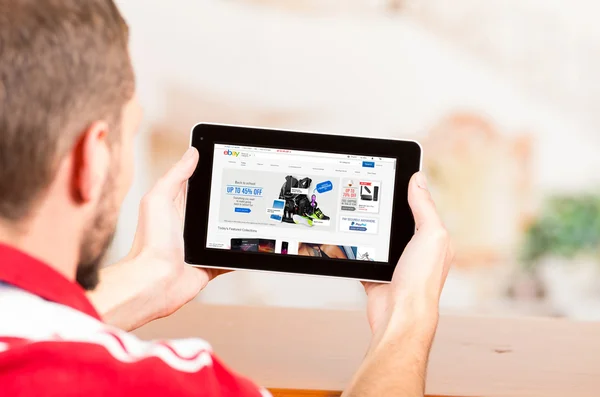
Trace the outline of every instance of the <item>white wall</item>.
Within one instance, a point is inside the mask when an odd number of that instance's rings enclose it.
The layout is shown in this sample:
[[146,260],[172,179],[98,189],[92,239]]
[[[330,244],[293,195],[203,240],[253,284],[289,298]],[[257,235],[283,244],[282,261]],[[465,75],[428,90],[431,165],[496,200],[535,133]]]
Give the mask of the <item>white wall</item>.
[[[528,131],[539,137],[536,149],[536,184],[543,190],[581,189],[600,182],[600,160],[594,153],[596,138],[593,130],[563,116],[558,109],[538,106],[507,78],[500,78],[478,60],[422,28],[412,19],[372,14],[366,16],[354,15],[326,16],[295,14],[240,4],[234,1],[203,0],[168,2],[157,0],[124,0],[118,2],[132,29],[131,45],[141,99],[146,111],[146,121],[142,133],[147,133],[152,123],[164,121],[165,92],[175,86],[202,95],[216,93],[221,97],[266,108],[312,110],[319,116],[288,127],[354,134],[384,136],[417,136],[447,112],[458,109],[476,110],[489,115],[506,133]],[[214,283],[202,296],[219,301],[262,301],[272,304],[307,306],[333,305],[350,306],[361,304],[363,297],[357,282],[239,272]],[[124,254],[130,244],[137,215],[137,201],[148,184],[143,180],[145,148],[141,147],[137,182],[124,207],[114,256]],[[457,304],[467,298],[456,294],[445,298],[450,303],[455,296]],[[561,153],[568,153],[566,161]]]
[[427,28],[479,56],[493,69],[517,82],[528,90],[541,102],[558,108],[562,112],[600,127],[600,114],[597,110],[600,97],[600,77],[598,73],[600,66],[600,25],[597,18],[600,12],[600,3],[589,0],[452,0],[415,0],[408,2],[411,13]]

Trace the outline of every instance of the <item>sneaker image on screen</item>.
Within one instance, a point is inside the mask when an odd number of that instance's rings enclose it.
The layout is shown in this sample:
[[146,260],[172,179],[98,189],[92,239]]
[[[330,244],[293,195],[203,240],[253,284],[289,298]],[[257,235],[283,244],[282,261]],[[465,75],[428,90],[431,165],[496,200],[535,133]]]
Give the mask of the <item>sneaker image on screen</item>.
[[280,191],[279,200],[285,201],[283,222],[298,224],[303,224],[307,226],[313,226],[312,220],[329,221],[330,217],[324,214],[322,210],[318,208],[318,204],[314,194],[310,197],[306,194],[294,193],[294,189],[309,190],[313,180],[307,177],[300,179],[295,178],[294,176],[289,175],[284,179],[286,180]]
[[297,215],[293,215],[292,218],[294,223],[297,224],[302,224],[306,226],[312,227],[313,225],[313,220],[310,218],[306,216]]
[[323,213],[319,208],[315,208],[312,213],[308,216],[313,219],[324,220],[330,220],[330,217],[324,214]]

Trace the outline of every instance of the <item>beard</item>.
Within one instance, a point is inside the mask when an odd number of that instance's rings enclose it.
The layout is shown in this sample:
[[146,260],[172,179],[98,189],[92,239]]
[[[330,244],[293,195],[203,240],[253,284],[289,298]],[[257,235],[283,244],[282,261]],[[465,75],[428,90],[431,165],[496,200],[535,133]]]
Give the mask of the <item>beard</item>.
[[99,270],[103,260],[112,242],[115,233],[118,216],[118,206],[116,202],[114,183],[117,171],[117,167],[114,165],[110,171],[104,186],[94,218],[86,230],[81,242],[79,263],[77,267],[76,280],[85,290],[93,290],[99,282]]

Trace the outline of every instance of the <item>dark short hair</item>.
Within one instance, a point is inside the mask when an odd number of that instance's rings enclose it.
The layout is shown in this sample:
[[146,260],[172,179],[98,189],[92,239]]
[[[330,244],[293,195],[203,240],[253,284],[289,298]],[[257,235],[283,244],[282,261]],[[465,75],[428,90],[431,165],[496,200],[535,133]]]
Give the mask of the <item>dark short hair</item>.
[[113,0],[0,0],[0,218],[11,221],[19,221],[27,216],[54,178],[60,161],[73,147],[81,135],[94,121],[105,120],[111,127],[110,140],[117,138],[123,107],[132,98],[134,90],[134,76],[128,51],[128,28]]

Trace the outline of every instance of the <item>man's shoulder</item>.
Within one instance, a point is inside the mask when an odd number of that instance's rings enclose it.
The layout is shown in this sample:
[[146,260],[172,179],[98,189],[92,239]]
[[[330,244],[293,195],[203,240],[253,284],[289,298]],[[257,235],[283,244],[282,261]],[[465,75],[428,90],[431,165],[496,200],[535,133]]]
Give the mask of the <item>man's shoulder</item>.
[[65,305],[49,301],[24,290],[5,284],[0,283],[0,336],[8,336],[16,338],[32,340],[43,340],[57,334],[62,334],[67,340],[80,334],[88,334],[106,327],[102,322],[91,316]]
[[30,340],[4,335],[0,336],[0,383],[6,395],[35,396],[45,395],[58,396],[125,396],[138,395],[161,396],[168,395],[204,397],[264,397],[270,395],[249,380],[236,374],[224,366],[214,354],[207,343],[199,339],[147,342],[126,333],[107,329],[69,340],[58,334],[43,340]]
[[[40,395],[40,390],[61,390],[60,395],[78,395],[101,396],[125,393],[138,395],[141,390],[151,395],[161,390],[164,395],[169,390],[179,390],[187,385],[181,380],[194,378],[201,383],[212,380],[215,362],[212,353],[204,342],[200,340],[165,342],[146,342],[126,334],[108,330],[91,332],[86,336],[67,338],[59,333],[45,339],[31,340],[8,336],[0,336],[0,382],[5,390],[15,387],[13,395]],[[21,381],[27,379],[26,383]]]
[[93,341],[77,341],[61,340],[59,335],[53,340],[34,341],[0,336],[0,383],[6,395],[35,396],[45,395],[76,396],[85,395],[89,397],[99,396],[162,395],[221,397],[237,396],[260,397],[268,395],[250,381],[231,372],[206,347],[204,341],[194,340],[167,342],[146,342],[125,338],[118,334],[109,332],[103,340],[97,338]]
[[[158,357],[175,368],[184,371],[197,369],[211,352],[211,345],[200,339],[187,339],[171,341],[144,341],[131,334],[103,323],[97,319],[64,305],[47,301],[25,291],[13,287],[0,286],[0,340],[4,339],[8,348],[17,347],[21,348],[37,343],[41,346],[56,348],[69,347],[74,344],[85,345],[88,349],[97,346],[102,347],[116,360],[122,362],[134,362],[145,358]],[[79,355],[75,350],[72,354]]]
[[64,396],[85,395],[89,397],[111,395],[167,395],[219,397],[232,396],[262,397],[261,390],[251,382],[231,372],[214,356],[210,344],[200,339],[187,339],[167,341],[144,341],[133,335],[106,325],[96,319],[64,306],[49,302],[19,290],[0,289],[0,383],[8,395],[56,395]]

